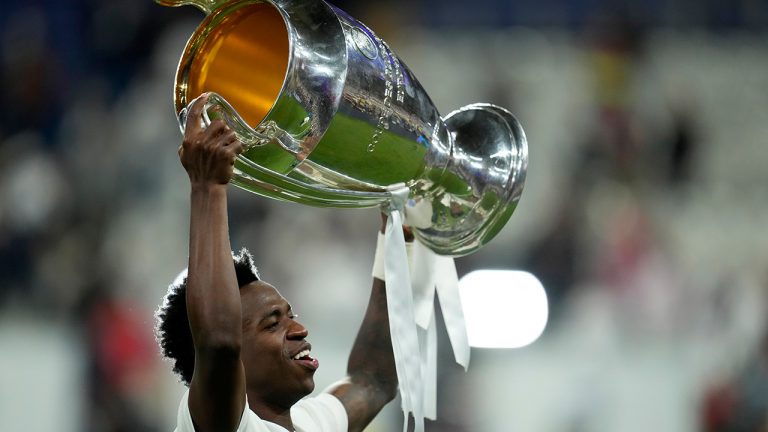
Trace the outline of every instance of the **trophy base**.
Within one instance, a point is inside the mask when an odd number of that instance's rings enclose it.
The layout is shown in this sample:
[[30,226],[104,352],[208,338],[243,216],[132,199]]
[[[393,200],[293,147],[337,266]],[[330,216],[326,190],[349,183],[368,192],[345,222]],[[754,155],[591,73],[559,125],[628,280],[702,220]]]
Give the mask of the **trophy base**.
[[[432,250],[441,255],[462,256],[474,252],[493,238],[504,226],[514,211],[521,195],[526,175],[527,163],[527,141],[523,130],[516,118],[506,109],[490,104],[471,104],[451,113],[443,119],[451,134],[453,142],[450,160],[439,182],[439,191],[431,199],[431,226],[414,227],[414,235]],[[407,211],[419,212],[420,203],[416,201]]]

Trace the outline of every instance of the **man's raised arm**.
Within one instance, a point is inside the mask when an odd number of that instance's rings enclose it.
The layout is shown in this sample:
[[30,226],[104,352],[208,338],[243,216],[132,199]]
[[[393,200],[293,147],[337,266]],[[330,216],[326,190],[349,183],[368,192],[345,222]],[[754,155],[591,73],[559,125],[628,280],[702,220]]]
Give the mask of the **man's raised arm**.
[[237,428],[245,403],[245,378],[240,356],[242,333],[241,300],[233,262],[228,230],[227,197],[227,185],[232,175],[235,157],[242,151],[242,146],[222,121],[214,121],[208,127],[202,126],[202,114],[208,95],[202,95],[190,107],[182,145],[179,149],[180,160],[189,176],[191,188],[189,263],[186,296],[187,312],[195,348],[195,364],[189,392],[189,408],[197,432],[220,431],[233,431]]
[[[397,391],[397,377],[392,346],[387,308],[386,287],[384,281],[374,277],[369,302],[366,313],[353,346],[348,362],[347,371],[347,379],[336,384],[328,390],[341,401],[347,412],[349,420],[348,431],[353,432],[362,431],[389,401],[395,398]],[[382,234],[386,225],[386,216],[382,216]],[[407,239],[410,233],[406,232]]]

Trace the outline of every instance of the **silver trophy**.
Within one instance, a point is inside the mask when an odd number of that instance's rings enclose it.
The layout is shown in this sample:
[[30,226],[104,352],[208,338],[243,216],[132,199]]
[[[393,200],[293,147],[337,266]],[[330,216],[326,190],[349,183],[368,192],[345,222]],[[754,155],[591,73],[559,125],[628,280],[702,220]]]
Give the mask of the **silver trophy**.
[[521,195],[527,168],[527,144],[524,131],[514,116],[503,108],[489,104],[470,104],[442,118],[417,80],[386,44],[366,26],[324,0],[156,0],[163,5],[193,4],[208,14],[190,38],[181,57],[176,77],[174,99],[182,129],[186,120],[186,106],[202,92],[213,92],[205,109],[206,121],[222,117],[246,147],[235,163],[234,185],[266,197],[316,206],[361,208],[385,205],[391,200],[393,188],[408,187],[406,215],[416,237],[438,254],[457,256],[471,253],[492,239],[510,218]]

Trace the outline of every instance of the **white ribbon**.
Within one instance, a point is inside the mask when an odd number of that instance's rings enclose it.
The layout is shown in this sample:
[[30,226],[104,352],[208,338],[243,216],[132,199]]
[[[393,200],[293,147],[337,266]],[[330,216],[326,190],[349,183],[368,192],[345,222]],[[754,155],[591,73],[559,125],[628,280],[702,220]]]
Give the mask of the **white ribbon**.
[[421,347],[422,376],[425,383],[423,396],[425,417],[434,420],[436,416],[437,352],[437,345],[434,303],[435,291],[438,295],[443,318],[453,349],[455,361],[467,370],[469,364],[470,352],[463,313],[461,306],[458,288],[458,279],[453,258],[438,255],[418,241],[413,244],[411,252],[411,277],[414,299],[415,321],[419,328]]
[[467,370],[470,362],[470,349],[459,291],[458,277],[453,258],[444,256],[439,256],[428,250],[437,261],[435,266],[436,286],[444,322],[453,350],[455,361]]
[[392,191],[392,199],[390,207],[387,211],[389,215],[385,231],[385,279],[390,331],[404,417],[404,432],[407,430],[409,412],[413,414],[415,421],[415,432],[424,432],[423,398],[424,390],[421,372],[420,350],[419,339],[414,319],[414,312],[410,276],[402,227],[402,214],[409,191],[404,186]]
[[458,279],[453,258],[438,255],[417,241],[413,243],[409,267],[402,227],[408,190],[404,185],[392,190],[391,206],[386,210],[389,215],[385,232],[385,277],[390,330],[404,416],[404,431],[407,431],[409,413],[413,414],[415,421],[415,432],[424,432],[424,418],[436,419],[437,354],[437,343],[434,304],[435,293],[438,294],[442,313],[456,361],[467,370],[470,358],[470,351],[458,288]]

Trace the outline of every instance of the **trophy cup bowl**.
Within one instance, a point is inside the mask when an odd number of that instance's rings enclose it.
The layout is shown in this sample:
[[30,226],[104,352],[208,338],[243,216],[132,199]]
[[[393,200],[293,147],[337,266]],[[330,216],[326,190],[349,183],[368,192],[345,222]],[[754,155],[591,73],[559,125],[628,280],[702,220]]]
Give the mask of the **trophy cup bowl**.
[[419,240],[440,255],[462,256],[475,251],[496,235],[507,222],[521,197],[527,166],[527,143],[523,129],[512,114],[499,106],[479,103],[465,106],[442,118],[418,81],[387,45],[366,26],[324,0],[156,0],[163,5],[193,4],[208,14],[190,38],[182,54],[175,81],[174,102],[182,130],[186,121],[186,108],[200,93],[212,92],[204,111],[205,122],[221,117],[243,142],[245,151],[237,158],[232,184],[257,194],[280,200],[325,207],[360,208],[388,205],[395,188],[407,187],[406,220]]

